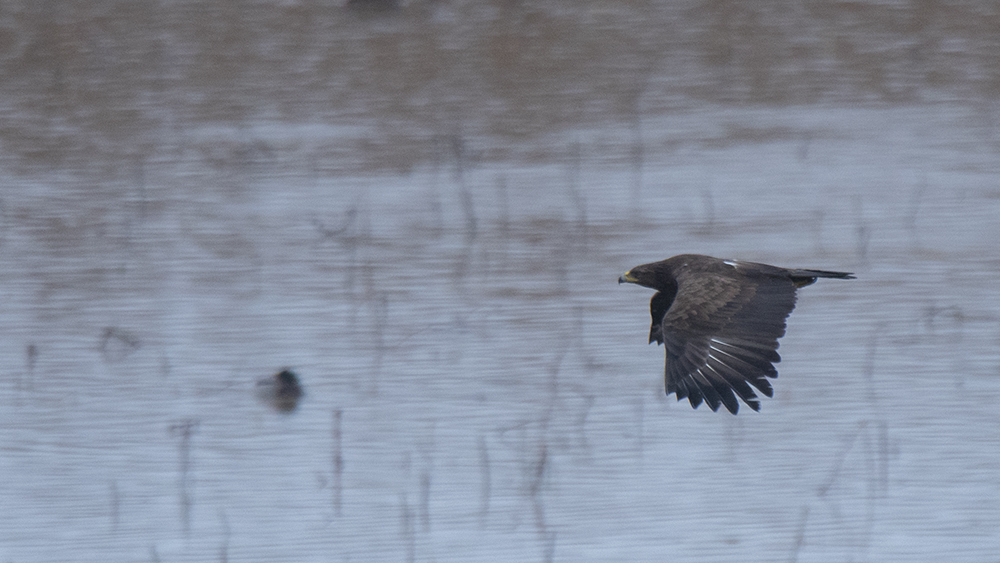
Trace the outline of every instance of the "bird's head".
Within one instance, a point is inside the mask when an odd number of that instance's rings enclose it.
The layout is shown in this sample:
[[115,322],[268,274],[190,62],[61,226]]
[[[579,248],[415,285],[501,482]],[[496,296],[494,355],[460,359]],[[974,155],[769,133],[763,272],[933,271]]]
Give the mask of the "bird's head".
[[658,281],[662,279],[657,267],[660,263],[653,263],[651,264],[646,264],[634,267],[620,276],[618,280],[619,284],[626,283],[633,283],[638,285],[655,289],[658,288]]
[[280,385],[287,386],[295,386],[299,385],[297,377],[294,372],[286,368],[281,371],[275,375],[275,378]]

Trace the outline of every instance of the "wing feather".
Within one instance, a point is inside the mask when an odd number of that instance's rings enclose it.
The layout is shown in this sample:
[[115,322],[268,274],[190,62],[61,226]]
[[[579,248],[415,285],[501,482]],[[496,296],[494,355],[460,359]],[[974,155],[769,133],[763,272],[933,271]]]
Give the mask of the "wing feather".
[[664,315],[658,332],[652,329],[650,333],[662,338],[666,351],[665,385],[667,393],[676,393],[678,400],[687,398],[694,408],[705,401],[713,411],[722,405],[735,415],[739,406],[738,397],[752,409],[759,410],[760,405],[753,388],[770,397],[774,391],[766,378],[778,377],[773,364],[779,362],[778,341],[785,333],[785,322],[795,305],[795,284],[786,277],[753,272],[727,276],[724,272],[681,272],[677,276],[678,293]]

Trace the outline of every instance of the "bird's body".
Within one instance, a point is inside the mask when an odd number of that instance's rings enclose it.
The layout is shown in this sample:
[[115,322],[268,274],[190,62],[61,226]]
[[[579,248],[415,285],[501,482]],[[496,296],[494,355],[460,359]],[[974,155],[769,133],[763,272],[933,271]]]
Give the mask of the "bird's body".
[[301,397],[304,393],[296,375],[291,369],[285,368],[271,377],[260,380],[256,384],[258,396],[261,400],[271,404],[275,409],[281,412],[290,412],[295,410]]
[[778,377],[773,364],[779,362],[778,339],[785,333],[785,320],[794,308],[797,288],[812,284],[819,278],[853,279],[851,273],[802,269],[787,269],[758,263],[721,259],[700,255],[680,255],[662,261],[634,267],[619,278],[619,283],[633,283],[657,290],[650,303],[652,322],[648,341],[665,345],[666,351],[665,385],[667,394],[676,393],[678,400],[687,397],[694,408],[706,401],[714,412],[722,404],[735,415],[739,406],[736,395],[754,410],[759,410],[760,404],[751,386],[770,398],[773,392],[767,378]]

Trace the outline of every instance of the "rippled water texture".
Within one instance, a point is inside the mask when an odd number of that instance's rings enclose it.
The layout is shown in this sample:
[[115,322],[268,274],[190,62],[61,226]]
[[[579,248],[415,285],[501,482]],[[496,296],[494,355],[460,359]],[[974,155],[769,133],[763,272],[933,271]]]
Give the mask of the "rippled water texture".
[[[1000,10],[994,2],[771,2],[425,1],[327,3],[323,2],[4,2],[0,8],[0,422],[0,561],[337,561],[810,561],[990,561],[1000,543],[1000,303],[997,299],[1000,227]],[[647,345],[649,290],[615,282],[627,268],[684,252],[857,273],[857,281],[825,280],[802,290],[782,345],[775,397],[735,417],[676,402],[663,393],[663,349]],[[305,395],[279,412],[259,382],[288,367],[297,374]]]

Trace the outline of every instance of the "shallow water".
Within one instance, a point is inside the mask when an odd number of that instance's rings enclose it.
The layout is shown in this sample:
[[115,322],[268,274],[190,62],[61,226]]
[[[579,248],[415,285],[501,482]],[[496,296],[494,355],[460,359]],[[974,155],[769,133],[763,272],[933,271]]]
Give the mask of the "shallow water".
[[[991,5],[797,4],[754,11],[729,3],[522,5],[518,3],[404,2],[398,10],[359,11],[300,3],[262,4],[243,10],[176,2],[121,12],[115,3],[0,10],[0,47],[5,89],[0,227],[1,357],[0,557],[9,561],[497,561],[941,561],[982,561],[995,555],[1000,517],[1000,431],[994,406],[1000,397],[1000,308],[996,296],[1000,198]],[[663,349],[647,345],[649,290],[615,283],[628,267],[685,252],[857,273],[856,281],[823,280],[801,291],[782,346],[775,397],[734,417],[663,396]],[[258,400],[254,385],[287,365],[299,374],[306,393],[296,412],[282,415]]]

